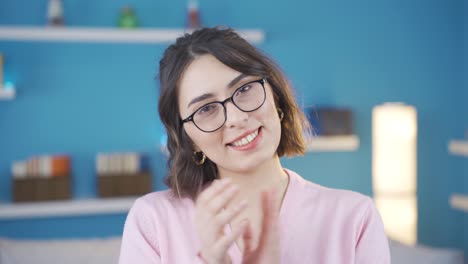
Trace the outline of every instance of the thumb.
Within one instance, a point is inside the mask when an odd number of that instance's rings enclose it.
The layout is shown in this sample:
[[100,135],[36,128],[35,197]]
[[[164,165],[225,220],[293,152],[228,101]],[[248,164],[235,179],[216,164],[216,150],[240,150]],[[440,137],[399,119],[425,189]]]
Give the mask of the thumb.
[[251,225],[249,221],[250,220],[243,220],[247,222],[244,231],[243,235],[244,245],[244,254],[247,254],[252,251],[252,240],[253,234]]
[[260,245],[267,243],[269,239],[274,239],[274,235],[277,230],[278,212],[278,208],[276,188],[266,191],[262,192],[262,206],[263,216],[261,233],[260,240]]

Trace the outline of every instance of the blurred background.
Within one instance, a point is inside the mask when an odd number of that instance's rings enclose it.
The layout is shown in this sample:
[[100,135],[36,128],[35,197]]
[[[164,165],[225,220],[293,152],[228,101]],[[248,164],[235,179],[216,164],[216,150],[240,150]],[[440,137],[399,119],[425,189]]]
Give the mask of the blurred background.
[[[254,44],[277,61],[296,90],[296,96],[302,107],[334,106],[351,110],[353,134],[360,140],[358,146],[348,151],[310,151],[305,156],[281,160],[284,166],[296,171],[309,180],[328,187],[350,189],[373,197],[372,172],[372,108],[386,102],[402,102],[414,106],[418,112],[417,127],[417,244],[468,251],[468,220],[464,211],[451,207],[449,201],[454,193],[468,193],[468,160],[465,156],[449,154],[448,143],[454,139],[467,139],[468,126],[468,2],[463,0],[391,0],[373,1],[369,0],[341,1],[333,0],[247,1],[199,0],[198,5],[199,20],[203,26],[225,25],[241,30],[257,29],[263,37]],[[0,52],[3,56],[3,74],[4,90],[14,91],[15,95],[0,101],[0,194],[1,210],[15,211],[12,170],[13,163],[45,155],[64,155],[69,158],[70,190],[68,199],[72,201],[93,201],[103,197],[98,184],[98,155],[104,153],[138,153],[145,157],[139,164],[151,175],[151,190],[162,190],[166,188],[162,182],[166,169],[164,154],[161,150],[165,133],[157,113],[158,82],[157,75],[159,59],[170,41],[91,41],[69,40],[66,31],[57,42],[50,33],[41,31],[43,27],[80,28],[85,30],[136,26],[142,29],[186,29],[189,22],[188,1],[122,0],[106,1],[64,0],[60,8],[63,21],[50,21],[54,11],[50,1],[0,0]],[[125,210],[105,213],[73,214],[41,216],[0,217],[0,237],[11,239],[64,239],[117,237],[121,235],[126,215]],[[122,13],[125,6],[132,7],[133,15],[125,18]]]

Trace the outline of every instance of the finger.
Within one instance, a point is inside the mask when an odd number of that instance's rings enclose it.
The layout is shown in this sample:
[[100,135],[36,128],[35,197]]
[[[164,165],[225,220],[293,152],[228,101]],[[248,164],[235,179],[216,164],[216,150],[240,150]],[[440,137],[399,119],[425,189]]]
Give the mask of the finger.
[[207,203],[210,202],[211,196],[221,195],[220,194],[225,188],[231,184],[231,180],[227,178],[222,180],[214,180],[210,187],[204,190],[198,197],[195,206],[196,208],[195,223],[200,232],[201,237],[204,242],[209,244],[214,243],[219,235],[222,235],[222,230],[218,227],[216,227],[211,224],[214,219],[214,215],[207,210]]
[[227,234],[223,236],[214,244],[213,249],[216,252],[225,254],[229,248],[241,235],[244,231],[246,227],[247,222],[243,222],[242,224],[232,230],[232,232]]
[[224,227],[244,210],[247,208],[247,200],[243,200],[239,203],[233,208],[226,210],[223,211],[217,215],[207,223],[208,223],[207,229],[212,230],[206,235],[208,235],[212,242],[213,241],[224,234]]
[[237,216],[244,210],[246,209],[248,204],[247,200],[244,199],[235,206],[234,208],[225,210],[216,216],[215,221],[215,225],[220,227],[222,228],[231,221]]
[[197,203],[200,204],[204,204],[209,201],[223,191],[227,185],[228,185],[233,181],[229,178],[225,178],[225,179],[218,180],[214,180],[212,184],[206,189],[202,192],[200,194],[197,199]]
[[265,221],[269,223],[271,222],[272,218],[276,213],[275,207],[276,199],[275,200],[276,195],[273,190],[269,189],[271,190],[263,191],[261,194],[261,202],[263,217],[263,221]]
[[204,232],[204,241],[211,243],[210,241],[215,241],[216,239],[224,234],[224,229],[225,225],[231,221],[243,211],[247,208],[247,200],[244,199],[232,208],[223,211],[218,214],[207,219],[203,224],[205,226],[204,229],[209,232]]
[[225,190],[221,193],[220,193],[215,197],[214,197],[206,204],[206,208],[213,214],[217,214],[230,203],[238,192],[239,191],[239,187],[235,185],[231,184],[227,185],[229,186],[225,186]]
[[247,221],[246,227],[243,234],[244,246],[244,254],[247,254],[252,251],[252,240],[253,234],[251,225],[249,221],[248,220],[244,220]]
[[276,199],[277,196],[275,190],[271,190],[262,192],[262,209],[263,213],[262,226],[260,240],[260,244],[264,244],[268,241],[270,237],[274,236],[277,229],[276,224],[277,226],[278,211]]

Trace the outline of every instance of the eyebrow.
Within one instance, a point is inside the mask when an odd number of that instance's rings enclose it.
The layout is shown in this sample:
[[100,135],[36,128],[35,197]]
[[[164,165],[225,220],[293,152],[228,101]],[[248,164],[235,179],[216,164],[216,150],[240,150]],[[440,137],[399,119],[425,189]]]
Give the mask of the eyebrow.
[[242,74],[239,75],[230,82],[227,87],[228,89],[233,87],[236,84],[243,79],[249,75],[247,75],[242,73]]
[[[187,107],[188,108],[192,105],[198,102],[205,100],[209,98],[214,97],[214,94],[212,93],[206,93],[196,97],[190,101]],[[227,86],[228,89],[232,88],[233,86],[243,79],[249,75],[247,75],[242,73],[230,81]]]

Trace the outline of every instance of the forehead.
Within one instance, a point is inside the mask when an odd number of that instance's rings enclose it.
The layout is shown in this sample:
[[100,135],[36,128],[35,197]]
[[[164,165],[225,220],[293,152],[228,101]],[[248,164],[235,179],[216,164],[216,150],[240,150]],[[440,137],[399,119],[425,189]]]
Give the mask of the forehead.
[[179,97],[178,99],[181,110],[187,107],[187,104],[194,98],[206,93],[220,94],[224,93],[229,82],[239,75],[240,73],[222,63],[213,56],[211,55],[204,55],[195,59],[186,69],[179,83]]

